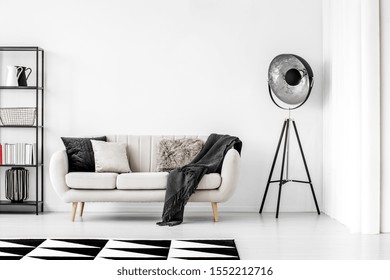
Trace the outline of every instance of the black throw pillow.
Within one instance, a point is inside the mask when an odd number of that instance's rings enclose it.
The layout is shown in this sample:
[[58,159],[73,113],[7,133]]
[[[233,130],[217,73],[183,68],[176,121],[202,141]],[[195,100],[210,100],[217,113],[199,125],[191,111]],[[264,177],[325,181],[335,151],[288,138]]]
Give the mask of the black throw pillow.
[[93,148],[90,140],[95,140],[106,141],[106,135],[101,137],[87,138],[81,138],[61,137],[66,149],[66,151],[68,158],[69,168],[69,172],[95,172],[95,164]]

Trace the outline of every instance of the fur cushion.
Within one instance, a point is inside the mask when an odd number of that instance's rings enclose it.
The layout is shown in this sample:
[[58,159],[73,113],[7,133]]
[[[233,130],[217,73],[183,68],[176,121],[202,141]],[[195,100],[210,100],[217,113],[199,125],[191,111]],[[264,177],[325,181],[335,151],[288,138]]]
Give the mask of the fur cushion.
[[175,139],[177,140],[169,139],[162,139],[159,144],[157,158],[157,171],[165,172],[169,172],[177,168],[183,167],[185,165],[191,162],[195,157],[199,153],[203,147],[203,142],[199,139],[187,138]]

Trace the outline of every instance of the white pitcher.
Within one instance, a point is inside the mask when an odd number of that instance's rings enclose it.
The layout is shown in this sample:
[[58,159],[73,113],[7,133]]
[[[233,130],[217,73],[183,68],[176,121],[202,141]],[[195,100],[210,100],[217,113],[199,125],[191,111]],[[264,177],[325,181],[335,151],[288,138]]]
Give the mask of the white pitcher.
[[22,71],[19,71],[19,74],[18,71],[20,67],[11,66],[7,66],[8,70],[6,84],[6,86],[18,86],[18,79]]

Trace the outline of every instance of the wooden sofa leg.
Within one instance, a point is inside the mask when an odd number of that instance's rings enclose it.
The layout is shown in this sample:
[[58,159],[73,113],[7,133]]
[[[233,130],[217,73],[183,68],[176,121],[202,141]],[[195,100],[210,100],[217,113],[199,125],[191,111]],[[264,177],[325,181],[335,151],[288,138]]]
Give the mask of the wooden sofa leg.
[[82,217],[84,209],[84,206],[85,202],[81,202],[80,205],[80,217]]
[[218,222],[218,215],[217,202],[211,202],[213,213],[215,223],[216,222]]
[[72,205],[72,222],[74,222],[76,213],[77,211],[78,202],[73,202]]

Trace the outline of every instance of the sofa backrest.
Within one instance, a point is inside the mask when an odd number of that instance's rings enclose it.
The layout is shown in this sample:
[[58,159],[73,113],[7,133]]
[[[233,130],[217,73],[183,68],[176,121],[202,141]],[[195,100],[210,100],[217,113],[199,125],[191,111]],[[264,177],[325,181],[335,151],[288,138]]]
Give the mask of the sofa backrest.
[[131,170],[134,172],[155,172],[157,165],[157,155],[159,142],[163,139],[197,138],[205,142],[208,136],[179,136],[145,135],[107,135],[107,141],[110,142],[127,143],[127,154],[129,161]]

